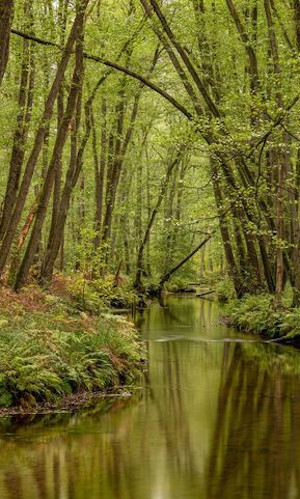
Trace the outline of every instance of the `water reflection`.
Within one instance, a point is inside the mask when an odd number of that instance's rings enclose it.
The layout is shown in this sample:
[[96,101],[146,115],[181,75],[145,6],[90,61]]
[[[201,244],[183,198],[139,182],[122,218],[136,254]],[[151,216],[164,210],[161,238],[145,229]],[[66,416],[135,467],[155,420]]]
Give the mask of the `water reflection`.
[[235,345],[231,349],[227,344],[224,348],[222,378],[219,389],[217,415],[207,468],[207,497],[234,497],[234,493],[243,498],[267,497],[278,498],[300,498],[300,445],[299,430],[300,407],[299,384],[299,352],[268,348],[264,345],[256,345],[254,350],[244,345]]
[[164,309],[156,305],[136,319],[148,344],[149,366],[144,392],[134,399],[111,401],[88,413],[73,416],[61,415],[33,420],[21,425],[15,420],[1,421],[0,444],[0,499],[85,499],[181,499],[258,499],[262,498],[291,499],[300,497],[300,438],[298,434],[300,415],[299,379],[300,375],[299,351],[260,343],[250,343],[248,336],[245,343],[223,342],[222,338],[237,339],[237,333],[229,330],[219,323],[217,306],[213,303],[195,298],[172,298]]

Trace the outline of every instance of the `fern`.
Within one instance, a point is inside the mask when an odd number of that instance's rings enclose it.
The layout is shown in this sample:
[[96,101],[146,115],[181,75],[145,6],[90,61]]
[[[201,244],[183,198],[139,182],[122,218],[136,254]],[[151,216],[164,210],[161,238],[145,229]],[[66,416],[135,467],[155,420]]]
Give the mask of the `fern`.
[[100,317],[85,325],[80,318],[70,318],[63,315],[56,316],[38,313],[30,316],[18,316],[17,327],[15,323],[8,327],[5,321],[0,322],[0,406],[9,406],[19,404],[22,400],[29,404],[39,402],[53,401],[61,395],[84,390],[89,391],[102,390],[120,383],[125,379],[134,379],[142,354],[141,345],[137,340],[136,333],[130,324],[119,318],[111,317]]

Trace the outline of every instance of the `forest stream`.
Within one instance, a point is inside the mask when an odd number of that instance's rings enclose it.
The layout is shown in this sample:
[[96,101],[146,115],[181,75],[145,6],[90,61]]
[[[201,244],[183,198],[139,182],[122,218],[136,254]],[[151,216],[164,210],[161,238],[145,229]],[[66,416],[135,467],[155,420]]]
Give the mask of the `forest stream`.
[[0,499],[253,499],[291,499],[300,497],[300,385],[299,350],[266,342],[255,336],[243,334],[228,328],[220,321],[221,313],[216,303],[193,297],[169,296],[165,308],[155,304],[134,319],[147,348],[149,361],[144,387],[137,387],[132,397],[110,399],[98,408],[77,414],[62,414],[23,419],[1,419],[0,486]]

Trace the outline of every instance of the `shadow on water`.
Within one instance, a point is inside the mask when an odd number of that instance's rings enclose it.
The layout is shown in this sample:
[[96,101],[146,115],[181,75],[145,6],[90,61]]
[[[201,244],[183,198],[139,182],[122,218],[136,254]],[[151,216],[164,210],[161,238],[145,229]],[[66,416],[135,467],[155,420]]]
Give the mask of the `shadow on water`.
[[220,324],[218,307],[213,303],[198,298],[169,298],[166,309],[155,305],[135,319],[145,340],[149,358],[149,368],[145,378],[145,389],[135,399],[104,402],[99,407],[81,414],[48,416],[29,421],[3,420],[0,433],[0,499],[100,499],[262,499],[292,499],[300,497],[300,438],[299,434],[300,412],[300,374],[299,351],[258,342],[256,338],[245,336],[243,342],[235,343],[242,336]]

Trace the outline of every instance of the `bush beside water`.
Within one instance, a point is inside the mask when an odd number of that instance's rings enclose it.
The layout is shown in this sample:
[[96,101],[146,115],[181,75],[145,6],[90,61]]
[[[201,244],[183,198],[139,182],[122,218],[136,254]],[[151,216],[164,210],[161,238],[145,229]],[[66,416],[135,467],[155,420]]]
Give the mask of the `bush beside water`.
[[284,296],[279,307],[274,297],[268,294],[261,294],[259,295],[246,295],[242,300],[232,300],[225,307],[226,314],[231,324],[241,330],[254,332],[262,334],[271,339],[281,338],[287,341],[300,341],[300,308],[291,308],[289,295]]

